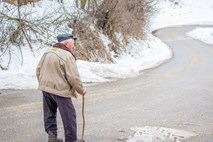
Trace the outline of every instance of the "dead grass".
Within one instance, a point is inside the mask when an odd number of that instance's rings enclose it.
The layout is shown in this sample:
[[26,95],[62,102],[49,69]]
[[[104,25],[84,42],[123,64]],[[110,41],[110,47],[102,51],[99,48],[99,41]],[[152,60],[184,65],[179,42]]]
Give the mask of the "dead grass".
[[115,32],[118,32],[122,34],[124,38],[124,41],[127,42],[128,35],[136,38],[143,39],[144,37],[144,28],[146,25],[148,21],[149,13],[150,15],[152,11],[151,6],[153,2],[154,1],[138,0],[105,0],[100,6],[96,15],[96,16],[98,20],[97,24],[99,28],[103,30],[113,41],[113,42],[117,42],[117,41],[115,37]]
[[97,62],[106,62],[110,61],[111,63],[112,59],[110,53],[108,52],[103,44],[102,40],[99,37],[98,31],[93,30],[89,27],[90,25],[88,21],[84,19],[85,20],[78,21],[80,20],[75,20],[71,22],[70,27],[74,30],[73,33],[78,39],[77,38],[76,47],[76,53],[77,57],[83,60],[87,60]]

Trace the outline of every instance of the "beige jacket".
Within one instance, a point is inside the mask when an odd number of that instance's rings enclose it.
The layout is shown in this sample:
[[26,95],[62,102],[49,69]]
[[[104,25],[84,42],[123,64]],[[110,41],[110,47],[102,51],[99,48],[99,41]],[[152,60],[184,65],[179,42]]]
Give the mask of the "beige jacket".
[[79,94],[83,94],[84,90],[82,83],[80,79],[79,73],[76,65],[76,61],[73,55],[69,52],[63,49],[59,48],[53,47],[50,51],[45,53],[41,59],[37,67],[36,72],[37,77],[39,84],[38,89],[44,91],[60,96],[65,97],[77,97],[77,95],[75,92],[76,90]]

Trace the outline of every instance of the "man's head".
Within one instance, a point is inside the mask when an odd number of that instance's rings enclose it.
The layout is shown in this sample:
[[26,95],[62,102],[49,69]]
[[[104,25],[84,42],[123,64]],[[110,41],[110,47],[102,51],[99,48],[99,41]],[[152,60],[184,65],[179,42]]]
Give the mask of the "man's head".
[[73,51],[75,46],[74,47],[74,42],[77,38],[76,39],[73,35],[69,34],[61,34],[57,36],[58,43],[59,42],[63,44],[68,47],[71,51]]

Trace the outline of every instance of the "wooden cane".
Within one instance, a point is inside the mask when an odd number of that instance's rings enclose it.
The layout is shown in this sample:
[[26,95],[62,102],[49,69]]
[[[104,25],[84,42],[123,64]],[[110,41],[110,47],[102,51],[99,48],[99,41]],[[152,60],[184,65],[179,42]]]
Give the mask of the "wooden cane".
[[82,115],[83,123],[82,134],[81,141],[84,142],[83,136],[84,137],[85,123],[85,115],[84,111],[85,101],[84,95],[82,95]]

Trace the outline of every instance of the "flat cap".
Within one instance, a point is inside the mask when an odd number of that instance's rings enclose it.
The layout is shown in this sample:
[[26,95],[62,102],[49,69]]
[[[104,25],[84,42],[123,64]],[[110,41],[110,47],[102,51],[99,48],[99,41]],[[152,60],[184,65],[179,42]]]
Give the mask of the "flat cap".
[[73,39],[75,40],[78,39],[71,34],[59,34],[57,37],[58,42],[61,42],[68,39]]

